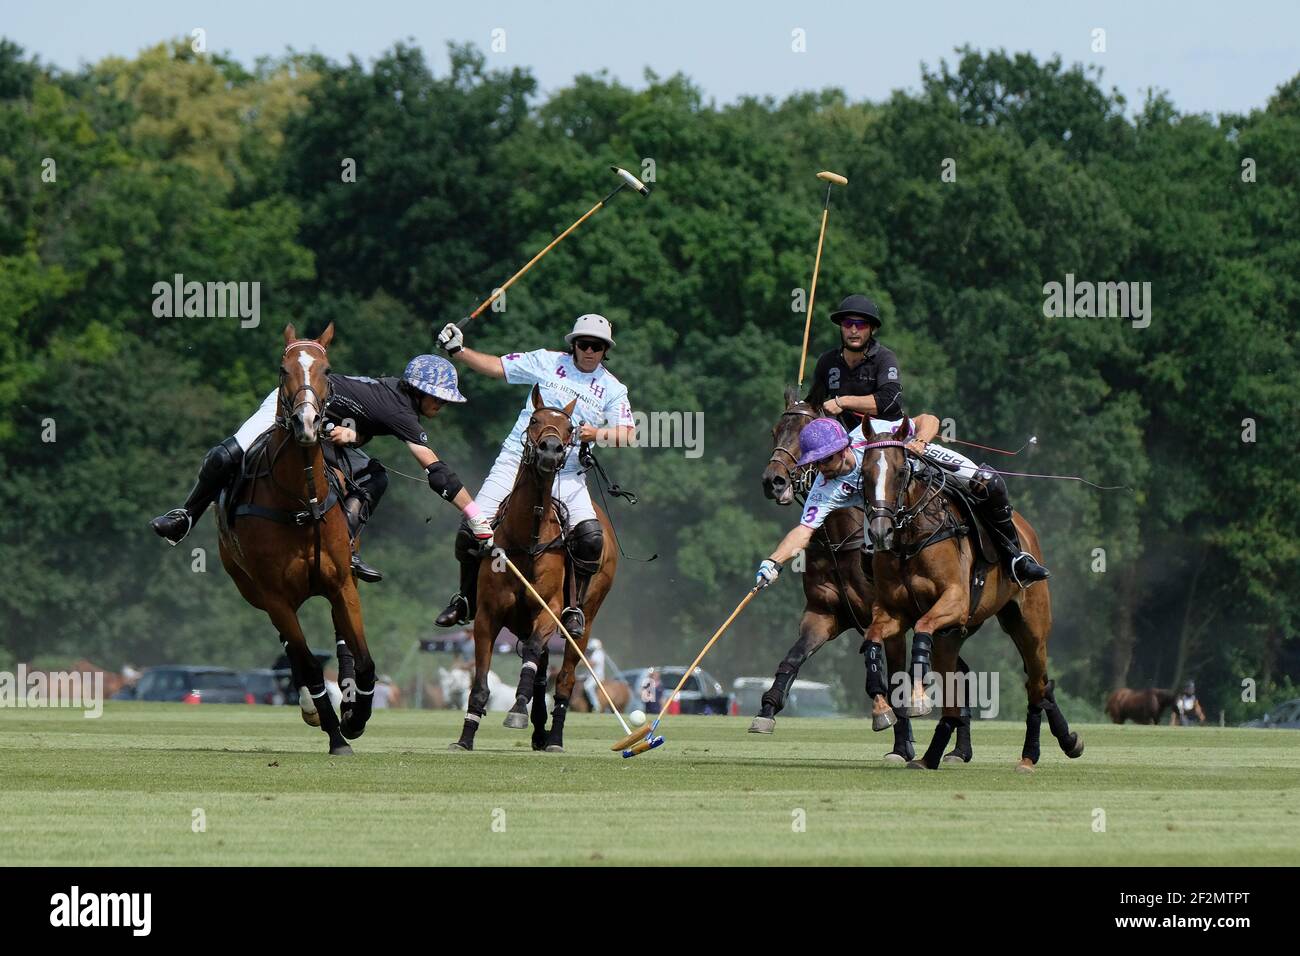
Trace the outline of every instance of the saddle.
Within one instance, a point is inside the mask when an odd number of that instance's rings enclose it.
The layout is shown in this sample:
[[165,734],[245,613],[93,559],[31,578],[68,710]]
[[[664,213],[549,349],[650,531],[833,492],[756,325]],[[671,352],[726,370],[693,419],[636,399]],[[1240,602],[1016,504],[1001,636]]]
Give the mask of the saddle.
[[[220,530],[229,533],[239,517],[254,516],[302,527],[311,521],[311,511],[291,511],[274,509],[250,503],[242,503],[254,481],[269,474],[271,467],[271,456],[270,440],[273,430],[268,430],[258,437],[244,455],[239,469],[219,495],[215,511]],[[323,515],[344,499],[347,486],[351,483],[350,469],[346,456],[338,454],[336,447],[331,444],[324,444],[325,471],[329,490],[325,501],[320,504],[320,513]]]
[[971,539],[973,558],[969,591],[971,597],[966,620],[972,616],[979,604],[989,571],[1000,563],[1000,555],[994,542],[991,531],[987,528],[967,490],[943,470],[927,463],[926,467],[937,471],[942,483],[940,493],[946,500],[955,504],[962,517],[962,522],[956,527],[946,531],[928,542],[927,546],[950,537],[964,536]]

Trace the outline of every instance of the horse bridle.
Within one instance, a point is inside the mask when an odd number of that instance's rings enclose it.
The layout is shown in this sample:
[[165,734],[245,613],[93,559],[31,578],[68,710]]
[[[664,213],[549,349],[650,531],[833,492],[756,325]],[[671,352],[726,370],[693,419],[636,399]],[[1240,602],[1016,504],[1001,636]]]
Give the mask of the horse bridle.
[[554,424],[548,424],[543,427],[535,439],[530,434],[531,429],[526,429],[522,437],[522,459],[524,464],[531,466],[536,460],[538,446],[541,440],[549,434],[553,434],[562,445],[562,450],[555,468],[556,473],[560,471],[566,462],[574,443],[573,437],[577,430],[570,417],[570,438],[567,442],[563,439],[560,428]]
[[[796,455],[779,445],[775,445],[768,464],[777,464],[786,467],[795,494],[807,494],[813,482],[814,465],[799,465]],[[785,418],[795,416],[807,419],[811,421],[819,417],[809,409],[799,408],[803,403],[798,403],[785,410],[778,421],[778,426]],[[778,454],[787,456],[789,463],[779,460]]]
[[[291,350],[301,347],[314,347],[320,350],[323,356],[327,355],[325,347],[311,339],[295,341],[287,345],[282,356],[278,394],[279,414],[276,424],[286,429],[291,428],[291,422],[298,409],[308,404],[311,399],[315,400],[317,410],[323,418],[332,391],[327,375],[326,380],[327,385],[324,400],[308,379],[290,395],[286,396],[285,384],[288,374],[284,364]],[[298,400],[299,395],[305,392],[309,397],[301,401]]]
[[[888,518],[895,530],[895,540],[890,552],[909,558],[903,539],[903,534],[927,508],[934,497],[943,489],[943,478],[931,469],[923,469],[929,474],[938,477],[938,481],[927,478],[927,493],[921,495],[916,502],[909,506],[904,505],[916,472],[908,459],[915,457],[922,461],[909,447],[907,443],[896,439],[867,442],[861,447],[864,452],[877,448],[894,447],[902,448],[905,453],[906,476],[900,483],[892,505],[882,500],[873,500],[867,505],[864,526],[865,542],[870,543],[870,522],[878,517]],[[942,524],[913,552],[912,557],[925,548],[942,530]],[[863,465],[867,461],[864,454]]]

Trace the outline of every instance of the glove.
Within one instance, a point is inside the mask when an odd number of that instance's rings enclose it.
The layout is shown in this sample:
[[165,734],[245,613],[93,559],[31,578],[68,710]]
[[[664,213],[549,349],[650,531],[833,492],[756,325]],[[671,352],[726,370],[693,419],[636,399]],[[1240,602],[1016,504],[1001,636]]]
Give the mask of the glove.
[[584,469],[588,470],[593,466],[594,462],[593,451],[590,443],[584,442],[580,444],[578,457],[580,466]]
[[440,347],[450,355],[453,355],[464,347],[463,331],[454,323],[448,323],[438,335],[437,340]]
[[764,559],[761,563],[756,574],[756,587],[761,590],[774,583],[778,578],[780,571],[780,565],[770,559]]
[[482,551],[490,550],[494,543],[492,526],[484,514],[479,514],[467,519],[467,523]]

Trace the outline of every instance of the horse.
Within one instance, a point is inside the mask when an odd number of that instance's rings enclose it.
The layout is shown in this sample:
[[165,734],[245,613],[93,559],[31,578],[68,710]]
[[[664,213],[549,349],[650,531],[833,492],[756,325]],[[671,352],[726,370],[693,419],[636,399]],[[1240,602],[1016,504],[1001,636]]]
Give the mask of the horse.
[[[1022,589],[999,562],[978,570],[983,580],[976,583],[972,601],[972,572],[977,570],[978,552],[963,529],[966,523],[959,505],[945,493],[942,473],[932,468],[913,469],[911,459],[919,457],[907,447],[900,428],[891,433],[870,438],[861,451],[864,498],[870,496],[865,523],[873,548],[874,601],[867,645],[890,641],[910,628],[913,632],[913,668],[924,672],[933,647],[933,669],[951,688],[961,643],[993,615],[1016,645],[1025,668],[1028,705],[1024,743],[1017,771],[1031,772],[1040,759],[1039,729],[1044,712],[1062,751],[1071,759],[1083,753],[1082,737],[1070,731],[1067,720],[1054,700],[1054,684],[1047,676],[1047,650],[1052,620],[1050,594],[1045,581]],[[942,752],[959,720],[959,708],[944,693],[944,711],[923,759],[910,761],[908,767],[938,769]],[[1036,532],[1018,512],[1013,517],[1023,546],[1038,559],[1042,555]]]
[[[632,697],[630,685],[621,680],[616,679],[602,681],[614,705],[620,713],[624,712]],[[577,678],[579,693],[572,695],[570,709],[574,712],[591,712],[591,705],[587,695],[586,683],[589,677]],[[598,704],[595,712],[602,713],[609,711],[609,703],[595,690]],[[557,668],[553,673],[552,680],[560,674]]]
[[[779,664],[771,687],[763,695],[760,712],[752,721],[748,732],[763,734],[774,733],[776,716],[783,708],[788,691],[804,662],[829,641],[851,628],[864,635],[871,620],[874,589],[861,556],[863,537],[863,513],[854,507],[836,510],[815,534],[805,556],[807,564],[802,577],[805,599],[797,640]],[[798,466],[801,429],[820,415],[820,410],[799,399],[796,389],[787,388],[784,395],[785,409],[773,428],[773,451],[762,476],[765,496],[784,506],[807,493],[815,476],[811,465]],[[887,761],[903,763],[916,757],[910,721],[903,708],[894,708],[894,748],[884,756]],[[906,637],[900,632],[884,644],[889,672],[898,673],[906,666]],[[969,762],[972,756],[968,715],[958,730],[957,746],[944,760]],[[880,731],[889,725],[888,717],[873,717],[873,727]]]
[[[510,496],[502,503],[493,552],[480,558],[478,585],[478,608],[474,623],[475,670],[461,736],[449,749],[470,752],[488,700],[487,676],[497,635],[506,626],[516,635],[529,635],[520,642],[522,665],[514,703],[503,722],[507,728],[524,729],[532,719],[532,749],[553,753],[563,752],[563,731],[579,658],[572,645],[566,643],[564,661],[556,679],[551,729],[546,729],[547,639],[556,629],[555,622],[495,556],[498,551],[510,558],[523,576],[527,578],[558,619],[563,608],[566,567],[564,531],[552,501],[553,481],[572,448],[574,437],[573,413],[576,398],[561,409],[543,406],[539,387],[532,390],[533,411],[524,441],[523,453]],[[600,567],[590,580],[583,610],[589,626],[577,640],[585,654],[593,621],[611,587],[617,564],[615,538],[606,513],[596,509],[605,536]]]
[[[293,324],[285,326],[277,419],[263,442],[251,449],[243,464],[243,485],[232,502],[224,492],[217,510],[220,560],[246,601],[267,614],[277,630],[289,660],[303,720],[328,734],[330,755],[352,755],[348,741],[361,736],[371,715],[376,669],[367,646],[357,588],[351,572],[352,544],[337,488],[331,484],[320,439],[323,410],[329,394],[327,350],[335,334],[332,322],[318,339],[298,339]],[[309,648],[296,613],[309,596],[324,596],[330,602],[340,665],[341,715],[336,714],[326,690],[322,667]]]
[[1176,696],[1173,691],[1152,687],[1142,689],[1121,688],[1114,691],[1106,700],[1105,711],[1115,724],[1123,724],[1127,720],[1132,720],[1138,724],[1156,725],[1164,709],[1171,706]]

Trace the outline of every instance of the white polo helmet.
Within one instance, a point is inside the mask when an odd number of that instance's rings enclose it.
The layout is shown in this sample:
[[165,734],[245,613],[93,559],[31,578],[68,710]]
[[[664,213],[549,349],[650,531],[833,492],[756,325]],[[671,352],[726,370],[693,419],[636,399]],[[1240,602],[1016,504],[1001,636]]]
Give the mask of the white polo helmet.
[[592,312],[578,317],[572,331],[565,336],[566,344],[572,346],[574,339],[581,337],[588,337],[595,338],[605,341],[611,348],[614,344],[610,322],[603,316]]

